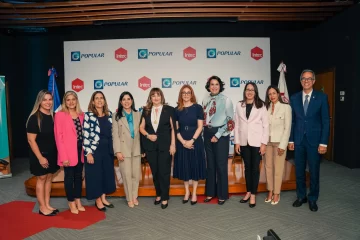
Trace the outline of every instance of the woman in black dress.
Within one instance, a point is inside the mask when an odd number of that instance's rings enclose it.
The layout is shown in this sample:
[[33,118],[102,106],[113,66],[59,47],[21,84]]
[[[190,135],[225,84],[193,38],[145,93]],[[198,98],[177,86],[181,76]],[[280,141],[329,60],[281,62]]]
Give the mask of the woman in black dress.
[[106,211],[105,207],[110,208],[114,208],[114,205],[108,202],[105,195],[112,193],[116,190],[114,167],[114,156],[112,138],[112,114],[108,107],[106,99],[104,95],[101,91],[97,91],[92,94],[89,104],[88,110],[85,114],[83,128],[83,147],[86,158],[85,165],[85,174],[86,196],[88,200],[96,199],[95,206],[101,211]]
[[206,178],[206,166],[204,146],[203,140],[201,135],[203,127],[204,112],[201,105],[197,104],[195,95],[192,87],[188,85],[184,85],[180,90],[178,100],[178,105],[175,110],[175,114],[177,133],[177,148],[178,150],[175,156],[173,175],[173,177],[184,181],[185,189],[186,192],[183,201],[184,204],[188,202],[190,194],[189,185],[189,180],[192,180],[193,185],[193,189],[191,203],[193,205],[197,203],[197,191],[198,181]]
[[53,107],[53,101],[52,94],[46,90],[41,90],[38,94],[32,111],[26,123],[27,133],[27,137],[30,148],[30,172],[37,177],[36,190],[36,194],[39,205],[39,214],[47,216],[53,216],[60,211],[50,206],[50,194],[53,174],[59,170],[59,166],[57,164],[57,151],[54,134]]

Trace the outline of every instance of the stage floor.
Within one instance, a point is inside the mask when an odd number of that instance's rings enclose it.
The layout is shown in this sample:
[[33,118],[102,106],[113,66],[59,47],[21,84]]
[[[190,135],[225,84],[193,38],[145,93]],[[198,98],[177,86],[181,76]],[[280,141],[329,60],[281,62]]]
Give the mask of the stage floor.
[[[242,161],[240,161],[233,163],[232,159],[229,159],[228,164],[229,186],[229,193],[242,193],[246,192],[246,185],[244,173],[244,165]],[[148,164],[141,164],[141,175],[139,189],[139,196],[155,196],[155,190],[153,184],[152,176],[150,168]],[[287,160],[285,163],[283,178],[282,190],[292,190],[296,189],[295,166]],[[183,181],[171,178],[170,195],[174,196],[179,195],[184,195],[185,193]],[[116,180],[117,189],[114,193],[108,196],[125,196],[121,178],[119,170],[117,166],[115,166]],[[62,181],[57,182],[53,182],[51,196],[65,196],[64,185]],[[25,186],[27,194],[31,196],[35,196],[36,182],[36,177],[32,177],[25,181]],[[261,192],[267,191],[266,186],[266,179],[264,165],[262,161],[260,167],[261,170],[258,191]],[[204,194],[205,188],[205,181],[200,181],[198,187],[198,194],[200,195]],[[85,185],[83,180],[83,194],[85,197]],[[309,174],[307,174],[307,186],[309,182]],[[63,174],[60,170],[60,175]],[[59,178],[63,179],[63,176]]]

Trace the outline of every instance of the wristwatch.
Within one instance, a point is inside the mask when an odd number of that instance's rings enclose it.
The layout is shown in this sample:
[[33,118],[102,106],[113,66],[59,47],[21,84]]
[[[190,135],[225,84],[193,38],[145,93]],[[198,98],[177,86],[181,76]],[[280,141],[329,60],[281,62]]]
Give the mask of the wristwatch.
[[191,139],[195,142],[197,140],[194,138]]

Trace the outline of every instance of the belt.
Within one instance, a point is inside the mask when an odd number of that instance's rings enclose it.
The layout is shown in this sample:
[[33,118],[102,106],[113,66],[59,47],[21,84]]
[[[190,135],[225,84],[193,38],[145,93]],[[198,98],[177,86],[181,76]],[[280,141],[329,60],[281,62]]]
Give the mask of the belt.
[[216,126],[218,127],[210,125],[205,125],[204,128],[209,128],[207,129],[216,128],[220,128],[224,126],[225,124],[221,126]]
[[190,131],[198,128],[196,127],[198,126],[180,126],[179,130]]

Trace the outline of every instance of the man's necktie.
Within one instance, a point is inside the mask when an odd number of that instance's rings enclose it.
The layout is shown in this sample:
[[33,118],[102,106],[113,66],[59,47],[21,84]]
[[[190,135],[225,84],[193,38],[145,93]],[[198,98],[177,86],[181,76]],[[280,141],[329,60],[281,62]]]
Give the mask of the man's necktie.
[[303,105],[304,109],[305,116],[307,113],[308,106],[309,104],[309,99],[308,101],[309,95],[306,95],[305,97],[304,106]]

